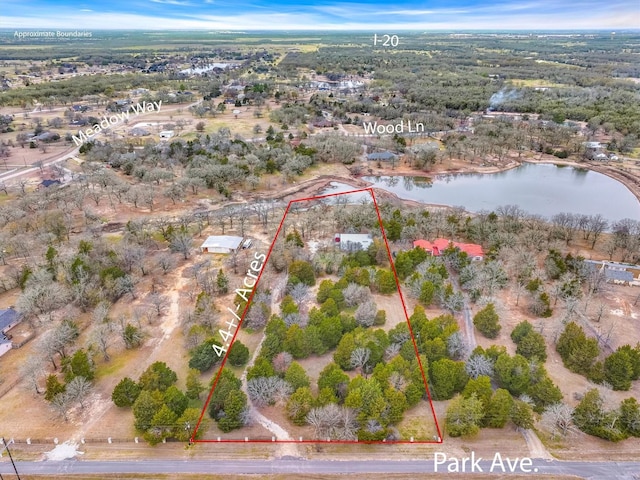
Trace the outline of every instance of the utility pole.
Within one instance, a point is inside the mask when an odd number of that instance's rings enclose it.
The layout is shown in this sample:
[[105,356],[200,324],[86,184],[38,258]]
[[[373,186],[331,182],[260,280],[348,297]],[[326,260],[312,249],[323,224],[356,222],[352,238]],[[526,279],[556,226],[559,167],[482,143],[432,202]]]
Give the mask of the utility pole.
[[[9,445],[5,440],[3,436],[2,438],[2,445],[4,445],[4,449],[2,450],[6,449],[18,480],[21,480],[17,470],[17,468],[10,452]],[[13,440],[9,442],[10,444]],[[0,480],[2,480],[1,477]]]

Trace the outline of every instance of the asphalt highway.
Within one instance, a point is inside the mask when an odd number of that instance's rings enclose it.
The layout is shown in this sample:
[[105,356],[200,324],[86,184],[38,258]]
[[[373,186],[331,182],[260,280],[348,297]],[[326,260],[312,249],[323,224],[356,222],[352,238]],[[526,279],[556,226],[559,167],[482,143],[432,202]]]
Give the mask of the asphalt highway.
[[[258,474],[344,474],[367,473],[377,474],[392,473],[411,474],[436,473],[436,466],[434,460],[398,461],[378,460],[358,461],[340,461],[289,459],[263,460],[215,460],[92,461],[76,460],[27,462],[16,462],[18,473],[28,475],[45,475],[104,474],[107,479],[110,474],[139,473],[153,474],[165,473]],[[640,462],[624,462],[550,461],[535,459],[529,465],[515,464],[509,465],[503,457],[503,462],[497,464],[491,459],[484,459],[472,466],[469,461],[465,466],[465,473],[459,464],[458,471],[449,472],[448,468],[456,469],[450,462],[437,464],[437,472],[455,479],[463,473],[506,474],[512,473],[517,474],[530,473],[533,478],[536,474],[559,475],[575,475],[586,479],[619,480],[640,480]],[[12,466],[4,457],[0,467],[0,474],[13,474]],[[514,471],[509,471],[515,466]]]

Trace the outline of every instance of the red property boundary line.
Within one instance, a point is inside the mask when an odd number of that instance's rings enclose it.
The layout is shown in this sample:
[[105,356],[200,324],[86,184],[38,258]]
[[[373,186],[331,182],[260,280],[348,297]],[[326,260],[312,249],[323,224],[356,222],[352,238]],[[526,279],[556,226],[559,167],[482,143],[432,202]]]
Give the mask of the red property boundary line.
[[[439,444],[443,442],[441,430],[436,415],[428,384],[413,331],[409,319],[409,315],[401,289],[399,279],[395,267],[376,198],[372,187],[359,189],[292,200],[288,203],[264,262],[265,267],[284,224],[285,219],[293,203],[323,199],[336,196],[364,192],[370,192],[389,260],[392,272],[394,276],[398,292],[420,370],[439,440],[428,440],[417,441],[407,440],[385,441],[335,440],[279,440],[257,439],[253,440],[231,439],[194,439],[197,433],[206,412],[227,360],[231,347],[227,349],[193,432],[188,443],[301,443],[366,444]],[[265,268],[262,268],[246,303],[230,344],[232,346],[239,332]]]

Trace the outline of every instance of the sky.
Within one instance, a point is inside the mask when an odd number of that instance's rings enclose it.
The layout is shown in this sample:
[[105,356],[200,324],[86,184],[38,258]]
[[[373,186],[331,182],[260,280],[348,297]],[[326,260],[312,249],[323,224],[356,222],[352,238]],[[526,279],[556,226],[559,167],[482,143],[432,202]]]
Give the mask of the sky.
[[498,30],[635,29],[640,28],[640,0],[511,0],[395,1],[374,0],[364,1],[321,0],[96,0],[0,0],[0,28],[13,30],[26,29],[66,29],[99,30],[103,29],[248,31],[255,30],[378,30],[382,33],[390,33],[394,30]]

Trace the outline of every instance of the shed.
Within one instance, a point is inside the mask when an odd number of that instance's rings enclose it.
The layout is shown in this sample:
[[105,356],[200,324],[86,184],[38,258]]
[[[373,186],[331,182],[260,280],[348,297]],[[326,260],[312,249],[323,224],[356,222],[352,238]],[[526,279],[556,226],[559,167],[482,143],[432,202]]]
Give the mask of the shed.
[[200,247],[200,251],[204,253],[210,253],[227,254],[237,252],[242,244],[243,240],[243,237],[223,235],[215,236],[209,236]]

